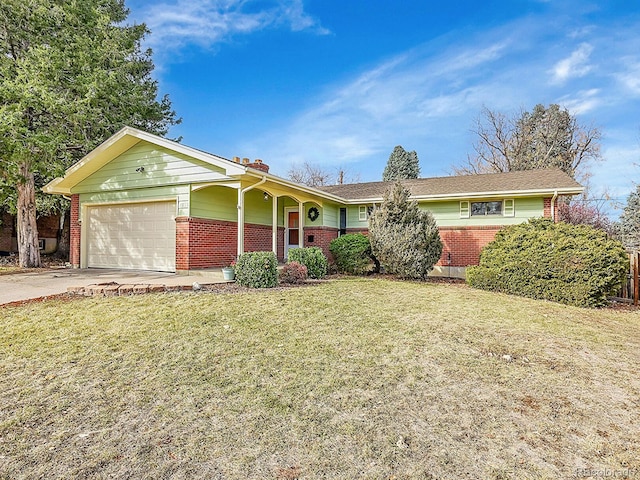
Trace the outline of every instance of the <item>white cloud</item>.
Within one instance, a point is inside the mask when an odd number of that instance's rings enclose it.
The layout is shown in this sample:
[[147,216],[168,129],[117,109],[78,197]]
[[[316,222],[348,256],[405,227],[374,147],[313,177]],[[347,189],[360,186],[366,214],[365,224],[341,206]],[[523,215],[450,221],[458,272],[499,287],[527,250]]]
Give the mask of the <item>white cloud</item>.
[[552,70],[551,69],[553,83],[563,83],[570,78],[583,77],[591,71],[592,67],[588,62],[593,49],[591,45],[587,43],[582,43],[570,56],[556,63]]
[[[298,163],[306,160],[327,166],[344,165],[365,160],[371,157],[387,157],[394,145],[405,142],[407,148],[414,149],[421,147],[414,140],[419,137],[432,139],[434,132],[445,127],[442,122],[457,122],[471,110],[477,113],[482,105],[493,98],[489,88],[482,86],[466,86],[465,78],[476,74],[479,68],[487,68],[499,61],[505,49],[504,40],[495,43],[468,48],[452,48],[440,53],[435,59],[420,49],[416,49],[387,60],[344,84],[334,86],[317,105],[301,113],[284,131],[279,130],[276,137],[284,140],[273,146],[278,150],[261,154],[267,157],[277,158],[277,163]],[[263,141],[268,144],[267,138],[276,136],[276,132],[270,132]],[[470,125],[466,123],[457,127],[465,131]],[[504,90],[496,95],[504,96]]]
[[640,96],[640,63],[639,59],[625,58],[623,60],[626,69],[615,76],[622,84],[626,90],[635,96]]
[[580,115],[593,110],[602,104],[603,100],[599,97],[600,91],[599,89],[590,89],[588,90],[578,91],[576,94],[568,95],[561,98],[558,103],[565,107],[572,115]]
[[258,3],[251,0],[177,0],[171,3],[152,4],[139,14],[152,32],[149,39],[151,45],[162,45],[163,50],[176,50],[187,44],[194,44],[207,48],[211,47],[236,35],[244,35],[269,28],[286,26],[293,31],[309,30],[317,34],[326,34],[330,32],[321,26],[318,21],[304,12],[302,0],[270,0]]

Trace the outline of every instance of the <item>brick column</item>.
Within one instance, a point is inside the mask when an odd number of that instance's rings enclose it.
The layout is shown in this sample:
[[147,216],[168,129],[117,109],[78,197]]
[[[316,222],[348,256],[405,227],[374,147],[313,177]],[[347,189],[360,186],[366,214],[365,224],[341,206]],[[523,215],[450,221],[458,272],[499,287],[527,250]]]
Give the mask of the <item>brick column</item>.
[[190,270],[189,245],[190,232],[189,223],[189,217],[178,217],[175,219],[176,223],[176,270],[179,271]]
[[[552,197],[548,197],[543,199],[544,204],[544,210],[543,217],[546,218],[551,218],[551,213]],[[555,216],[556,216],[555,220],[557,223],[558,209],[558,199],[556,198],[554,208]]]
[[79,211],[80,207],[79,202],[79,194],[75,194],[71,196],[70,225],[70,262],[73,268],[80,268],[81,240],[81,226],[79,222]]

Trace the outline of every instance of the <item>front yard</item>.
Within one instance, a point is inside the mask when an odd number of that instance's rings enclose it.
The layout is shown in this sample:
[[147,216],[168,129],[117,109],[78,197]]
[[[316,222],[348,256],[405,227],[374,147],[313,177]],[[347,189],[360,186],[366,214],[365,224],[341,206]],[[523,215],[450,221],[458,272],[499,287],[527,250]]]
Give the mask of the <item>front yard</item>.
[[582,478],[614,473],[620,478],[640,478],[640,312],[582,309],[473,290],[461,285],[406,283],[380,279],[341,279],[303,288],[243,293],[183,293],[97,299],[88,298],[0,308],[0,478],[144,478],[279,479],[352,478],[375,479],[460,478]]

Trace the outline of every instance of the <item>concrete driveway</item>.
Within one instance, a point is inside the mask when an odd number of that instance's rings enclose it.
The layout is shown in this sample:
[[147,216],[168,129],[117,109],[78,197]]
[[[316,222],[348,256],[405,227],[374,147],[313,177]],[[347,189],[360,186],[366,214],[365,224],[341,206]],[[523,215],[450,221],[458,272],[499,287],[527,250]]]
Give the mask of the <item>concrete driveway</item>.
[[224,282],[220,269],[195,272],[189,275],[177,275],[172,273],[107,269],[80,269],[52,268],[34,272],[0,275],[0,305],[12,302],[38,298],[67,292],[68,287],[82,287],[94,284],[114,282],[120,284],[163,284],[169,286],[187,286],[197,282],[201,284],[220,283]]

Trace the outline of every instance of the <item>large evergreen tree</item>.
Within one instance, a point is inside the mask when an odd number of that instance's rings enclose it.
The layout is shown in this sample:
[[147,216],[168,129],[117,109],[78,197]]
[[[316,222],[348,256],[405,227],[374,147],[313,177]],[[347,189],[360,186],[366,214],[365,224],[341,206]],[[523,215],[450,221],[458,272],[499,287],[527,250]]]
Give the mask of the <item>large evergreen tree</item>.
[[409,199],[410,191],[397,182],[385,194],[381,206],[371,216],[369,220],[369,235],[372,253],[387,272],[406,278],[424,279],[432,269],[440,257],[443,247],[435,220],[430,212],[421,210],[416,202]]
[[620,215],[619,231],[618,231],[620,239],[627,249],[632,250],[640,250],[640,185],[638,185],[635,191],[630,194],[627,199],[627,203],[622,214]]
[[[164,136],[171,125],[179,123],[167,97],[157,99],[158,85],[151,75],[153,68],[150,50],[142,51],[141,42],[147,31],[145,25],[126,25],[128,13],[123,0],[3,0],[0,4],[0,146],[0,185],[4,194],[1,202],[17,212],[17,230],[20,265],[26,267],[40,266],[36,221],[36,188],[62,173],[66,168],[94,148],[125,124]],[[50,201],[47,208],[56,208]]]
[[406,179],[413,179],[418,178],[420,174],[420,170],[418,157],[416,151],[407,152],[402,146],[398,145],[394,149],[390,155],[386,166],[384,170],[382,180],[385,181],[392,181]]

